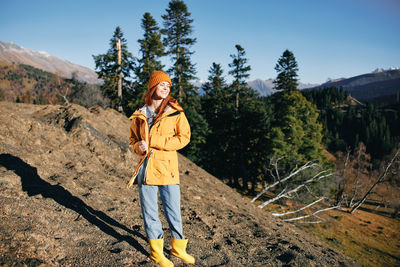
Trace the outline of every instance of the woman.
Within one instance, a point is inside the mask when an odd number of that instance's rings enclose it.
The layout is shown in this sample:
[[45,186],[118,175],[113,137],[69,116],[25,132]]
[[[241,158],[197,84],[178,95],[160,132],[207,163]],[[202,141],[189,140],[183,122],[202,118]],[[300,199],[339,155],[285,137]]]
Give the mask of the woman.
[[168,222],[172,237],[171,254],[183,259],[187,263],[194,264],[195,260],[192,256],[186,253],[187,239],[184,239],[180,209],[180,194],[178,160],[176,151],[186,146],[190,140],[190,127],[182,108],[175,99],[170,96],[171,80],[165,72],[154,70],[151,75],[148,86],[148,91],[145,98],[145,104],[130,116],[131,122],[129,139],[134,151],[140,156],[139,162],[129,183],[128,188],[137,180],[140,200],[145,229],[151,249],[150,258],[163,266],[173,266],[172,262],[166,258],[163,252],[163,232],[161,223],[158,216],[158,201],[157,192],[159,191],[165,216]]

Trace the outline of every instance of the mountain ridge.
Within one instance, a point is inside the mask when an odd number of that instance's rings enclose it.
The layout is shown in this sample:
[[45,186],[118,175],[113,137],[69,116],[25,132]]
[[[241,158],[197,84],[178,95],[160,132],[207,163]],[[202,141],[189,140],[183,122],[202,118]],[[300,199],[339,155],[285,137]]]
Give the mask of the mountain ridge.
[[391,69],[367,73],[344,79],[345,78],[329,81],[315,87],[308,88],[304,88],[308,90],[325,88],[326,87],[342,87],[348,91],[350,95],[362,101],[374,101],[379,100],[390,104],[399,102],[397,95],[400,91],[400,69],[392,68]]

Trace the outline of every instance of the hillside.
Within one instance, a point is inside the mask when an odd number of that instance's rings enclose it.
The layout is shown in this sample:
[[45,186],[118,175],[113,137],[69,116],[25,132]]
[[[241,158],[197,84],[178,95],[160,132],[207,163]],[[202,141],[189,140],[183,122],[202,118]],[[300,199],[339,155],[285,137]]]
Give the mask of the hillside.
[[89,107],[96,104],[105,106],[107,101],[103,96],[98,85],[88,84],[80,82],[74,78],[72,79],[66,79],[55,74],[27,65],[10,63],[0,60],[0,100],[5,100],[11,102],[17,102],[43,104],[63,104],[67,101]]
[[[155,266],[148,258],[148,249],[141,218],[137,190],[124,188],[137,159],[127,144],[129,119],[113,110],[94,107],[87,109],[77,105],[60,106],[52,105],[45,106],[0,102],[0,192],[0,242],[0,264],[7,266],[22,265],[36,266],[43,263],[48,266],[66,265],[83,266]],[[292,225],[284,223],[255,206],[217,179],[198,167],[183,156],[179,156],[182,187],[182,212],[185,234],[190,240],[188,251],[196,257],[196,266],[357,266],[341,254]],[[183,266],[178,259],[171,257],[176,266]],[[167,244],[171,234],[165,232]],[[165,227],[167,222],[162,218]]]
[[334,80],[328,82],[312,88],[307,89],[315,89],[329,87],[342,87],[347,90],[348,90],[351,96],[362,101],[367,101],[371,102],[378,101],[383,101],[388,104],[399,103],[398,95],[400,91],[400,69],[393,69],[395,70],[380,71],[356,76],[351,78]]
[[69,79],[76,75],[77,80],[91,84],[99,84],[102,82],[98,78],[96,72],[88,68],[72,63],[68,61],[49,54],[43,51],[37,51],[22,47],[15,44],[0,41],[0,60],[10,63],[23,64],[32,66],[60,76]]

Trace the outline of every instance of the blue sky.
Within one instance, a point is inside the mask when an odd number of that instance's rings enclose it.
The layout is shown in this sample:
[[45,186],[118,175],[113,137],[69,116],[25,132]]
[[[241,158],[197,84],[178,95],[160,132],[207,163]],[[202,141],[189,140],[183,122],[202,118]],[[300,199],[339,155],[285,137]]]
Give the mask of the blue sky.
[[[329,78],[349,77],[370,72],[377,68],[400,67],[400,0],[272,0],[185,0],[189,11],[192,15],[194,31],[192,36],[198,40],[192,49],[195,53],[191,58],[197,69],[197,77],[202,80],[207,79],[209,68],[213,62],[220,63],[224,70],[226,78],[230,80],[228,73],[231,54],[235,53],[235,45],[239,44],[245,49],[251,70],[249,80],[275,78],[277,74],[273,67],[286,48],[293,52],[299,65],[299,80],[304,83],[323,83]],[[149,11],[162,27],[161,16],[169,5],[167,0],[96,1],[74,0],[63,1],[55,0],[0,0],[0,40],[36,50],[45,51],[56,56],[93,69],[94,65],[92,55],[104,53],[109,49],[109,42],[116,26],[120,26],[128,42],[128,49],[134,56],[139,57],[137,40],[144,36],[140,25],[144,13]],[[166,57],[163,61],[168,65],[171,61]]]

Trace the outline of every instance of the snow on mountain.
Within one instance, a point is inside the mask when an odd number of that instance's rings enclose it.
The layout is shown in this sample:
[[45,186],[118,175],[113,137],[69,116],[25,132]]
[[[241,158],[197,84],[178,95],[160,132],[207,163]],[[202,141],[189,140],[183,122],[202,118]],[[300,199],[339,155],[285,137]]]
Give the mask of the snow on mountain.
[[378,68],[371,72],[374,73],[378,73],[386,71],[397,70],[399,70],[400,68],[398,67],[392,67],[394,66],[390,67],[386,69],[382,68]]
[[373,71],[371,72],[374,73],[379,73],[384,71],[384,69],[382,68],[378,68]]

